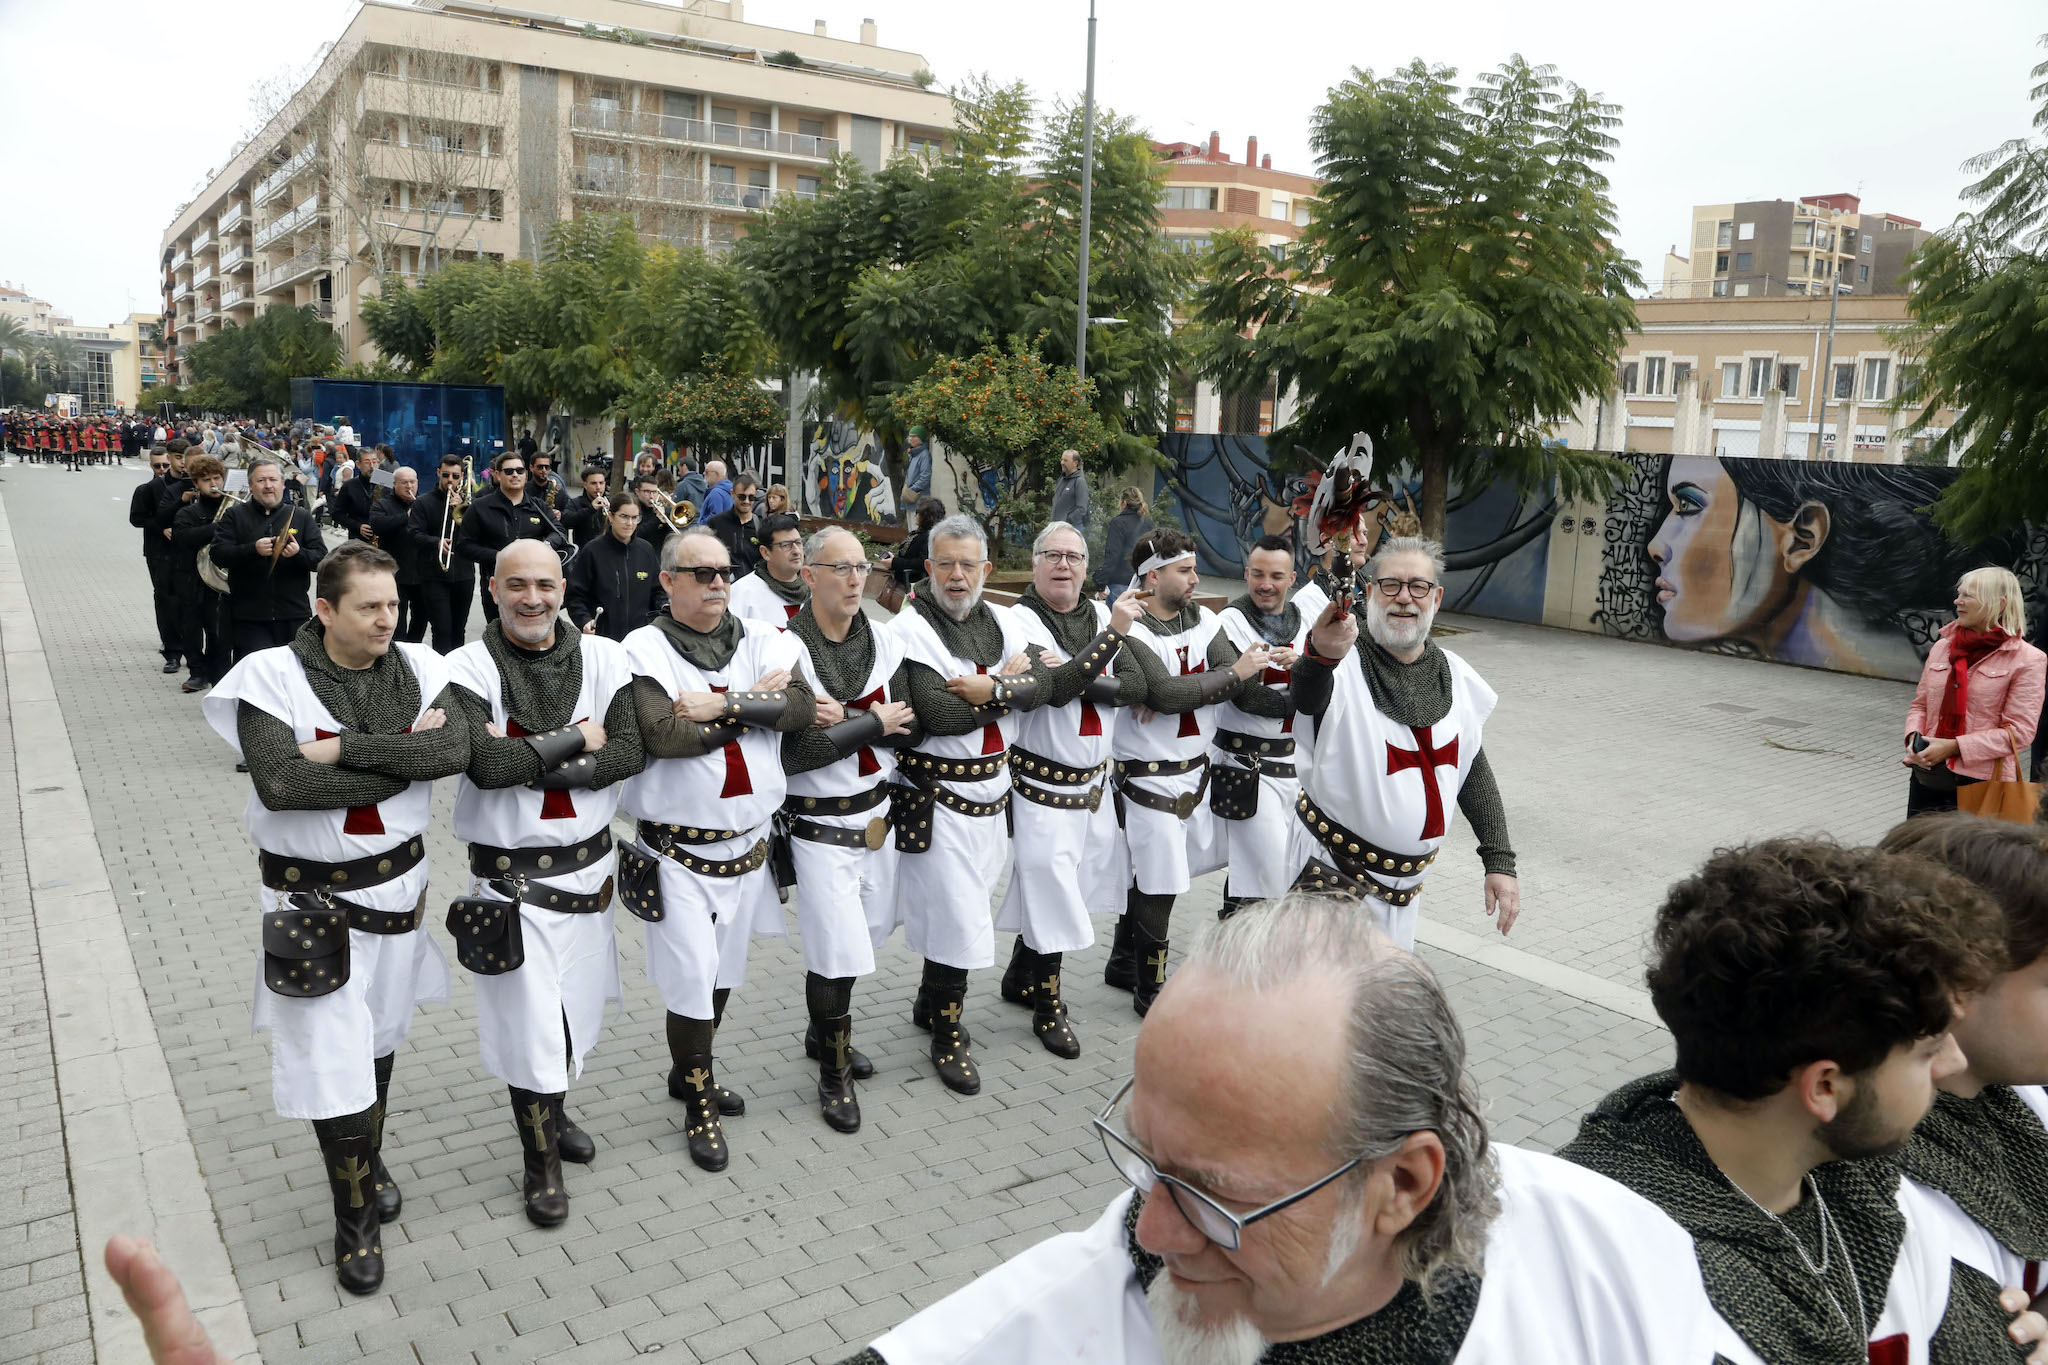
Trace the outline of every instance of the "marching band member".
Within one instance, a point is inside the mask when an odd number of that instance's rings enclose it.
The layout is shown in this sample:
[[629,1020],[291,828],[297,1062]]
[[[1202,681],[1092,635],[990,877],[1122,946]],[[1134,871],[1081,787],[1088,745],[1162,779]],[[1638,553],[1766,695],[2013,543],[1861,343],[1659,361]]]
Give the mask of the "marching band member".
[[643,512],[637,501],[622,500],[610,506],[606,535],[584,543],[567,569],[567,608],[574,623],[584,632],[619,641],[668,610],[662,590],[659,545],[636,535]]
[[192,672],[180,691],[193,694],[222,681],[233,661],[227,598],[199,577],[198,554],[215,542],[222,513],[224,467],[216,457],[198,454],[187,456],[186,467],[197,495],[192,502],[183,505],[174,517],[170,550],[170,573],[177,601],[182,640],[181,650]]
[[457,528],[444,537],[450,498],[460,506],[471,494],[464,484],[464,458],[453,453],[442,456],[438,464],[436,487],[416,499],[410,513],[410,533],[416,553],[421,595],[432,632],[432,647],[438,654],[449,655],[465,642],[475,569],[473,558],[457,552],[460,512],[456,513]]
[[568,542],[559,523],[538,492],[529,492],[529,471],[526,459],[513,450],[499,453],[492,462],[494,486],[474,497],[467,506],[455,539],[455,552],[479,567],[483,614],[487,622],[497,619],[498,606],[488,593],[488,578],[498,551],[518,539],[538,539],[557,549],[566,549]]
[[318,566],[327,551],[316,522],[310,512],[285,500],[282,470],[274,458],[260,455],[248,465],[250,499],[232,508],[217,524],[212,558],[227,573],[236,663],[260,650],[291,643],[309,616],[308,591]]

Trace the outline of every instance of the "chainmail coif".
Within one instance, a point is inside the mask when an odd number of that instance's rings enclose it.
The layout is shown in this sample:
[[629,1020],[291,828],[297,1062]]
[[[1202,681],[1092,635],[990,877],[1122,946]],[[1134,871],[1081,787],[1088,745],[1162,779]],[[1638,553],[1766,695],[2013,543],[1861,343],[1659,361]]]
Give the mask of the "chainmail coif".
[[928,580],[918,583],[909,605],[931,626],[941,642],[955,657],[967,659],[986,668],[994,669],[1004,662],[1002,629],[986,601],[978,601],[963,621],[955,621],[938,606],[936,586]]
[[[1890,1158],[1827,1162],[1810,1173],[1841,1239],[1830,1247],[1829,1272],[1823,1280],[1809,1271],[1788,1237],[1797,1239],[1816,1266],[1821,1262],[1821,1229],[1816,1200],[1806,1196],[1777,1223],[1733,1185],[1714,1163],[1673,1100],[1680,1078],[1670,1071],[1643,1078],[1616,1091],[1584,1118],[1578,1137],[1557,1154],[1615,1180],[1658,1205],[1693,1236],[1706,1289],[1715,1308],[1766,1361],[1819,1365],[1868,1365],[1868,1343],[1855,1327],[1859,1287],[1865,1326],[1873,1325],[1881,1313],[1906,1226],[1895,1201],[1899,1170]],[[1855,1285],[1840,1253],[1846,1244]]]
[[811,661],[828,693],[842,703],[854,701],[864,694],[866,682],[874,664],[875,650],[874,631],[864,612],[855,612],[849,623],[845,640],[841,642],[829,640],[818,622],[814,608],[807,603],[789,623],[787,628],[808,646]]

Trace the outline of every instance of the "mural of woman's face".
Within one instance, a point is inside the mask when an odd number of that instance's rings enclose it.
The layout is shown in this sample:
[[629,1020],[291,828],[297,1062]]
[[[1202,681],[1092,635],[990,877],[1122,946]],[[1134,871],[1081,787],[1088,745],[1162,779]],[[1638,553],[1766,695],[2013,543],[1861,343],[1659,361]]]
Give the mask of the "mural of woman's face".
[[1716,458],[1674,456],[1666,486],[1669,508],[1647,550],[1658,569],[1655,592],[1664,612],[1663,633],[1673,641],[1696,641],[1740,637],[1766,625],[1783,608],[1790,583],[1780,544],[1785,527],[1745,500]]

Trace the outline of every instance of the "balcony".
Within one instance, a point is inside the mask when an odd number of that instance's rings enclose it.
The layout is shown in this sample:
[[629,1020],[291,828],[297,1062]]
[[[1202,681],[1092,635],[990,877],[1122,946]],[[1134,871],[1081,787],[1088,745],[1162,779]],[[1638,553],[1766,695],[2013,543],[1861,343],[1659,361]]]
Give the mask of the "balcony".
[[246,225],[249,220],[245,205],[235,204],[219,218],[216,229],[219,235],[223,236]]
[[316,190],[291,211],[255,233],[253,240],[256,248],[261,249],[314,222],[324,216],[325,211],[320,202],[320,193]]
[[187,250],[181,248],[174,256],[171,262],[171,269],[175,271],[185,268],[189,264],[190,256]]
[[304,278],[325,268],[328,258],[328,250],[324,246],[305,249],[286,261],[259,272],[255,278],[255,292],[260,293],[277,292]]
[[193,317],[194,323],[204,323],[215,319],[218,315],[218,305],[216,300],[203,300],[196,305]]
[[239,272],[250,268],[253,258],[248,247],[237,244],[221,253],[219,270],[222,275]]
[[627,172],[585,167],[571,170],[573,194],[660,204],[679,204],[740,212],[764,209],[775,200],[785,198],[816,198],[815,192],[746,185],[661,174]]
[[225,310],[253,302],[253,294],[249,290],[236,286],[223,291],[220,300],[220,307]]
[[180,282],[176,286],[171,295],[174,301],[180,301],[192,296],[192,287],[189,282]]
[[207,283],[214,278],[215,272],[214,268],[210,266],[204,266],[194,271],[191,282],[192,286],[196,288]]
[[309,142],[302,150],[259,182],[252,196],[252,202],[259,206],[266,204],[290,184],[297,175],[313,163],[318,153],[317,142]]
[[404,77],[388,73],[374,73],[365,80],[357,100],[356,115],[359,120],[369,112],[423,118],[439,123],[502,126],[504,122],[503,94],[468,83],[454,83]]
[[210,248],[213,244],[214,239],[213,234],[210,230],[203,230],[194,237],[190,249],[191,253],[196,256]]
[[788,133],[761,128],[668,115],[634,112],[595,105],[572,105],[570,123],[573,130],[596,136],[707,147],[722,147],[757,152],[770,157],[786,157],[810,161],[829,161],[841,148],[837,139]]

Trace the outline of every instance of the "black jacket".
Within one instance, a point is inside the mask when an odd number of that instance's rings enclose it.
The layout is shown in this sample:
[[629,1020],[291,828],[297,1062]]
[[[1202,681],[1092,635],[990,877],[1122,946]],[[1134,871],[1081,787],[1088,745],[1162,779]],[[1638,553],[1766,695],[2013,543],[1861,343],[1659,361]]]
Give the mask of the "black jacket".
[[1133,581],[1133,568],[1128,559],[1140,539],[1153,529],[1148,519],[1136,510],[1122,510],[1110,520],[1106,529],[1104,550],[1101,562],[1091,576],[1103,585]]
[[421,582],[419,556],[411,531],[411,504],[404,502],[388,490],[370,506],[367,518],[380,547],[398,561],[397,584],[409,586]]
[[659,581],[659,553],[636,535],[627,545],[609,535],[585,545],[571,562],[566,576],[566,606],[579,629],[597,616],[597,633],[621,641],[631,631],[668,611],[667,597]]
[[563,527],[570,534],[575,545],[582,546],[604,535],[606,530],[605,521],[589,498],[579,494],[569,500],[561,516]]
[[[216,524],[213,559],[226,573],[230,584],[231,612],[235,620],[274,621],[302,620],[311,615],[310,589],[315,570],[327,551],[318,526],[308,511],[287,501],[270,511],[251,501],[238,504]],[[288,523],[296,534],[298,551],[273,563],[256,551],[256,541],[280,533]]]
[[753,539],[760,527],[761,517],[756,517],[744,524],[740,522],[736,510],[730,509],[709,519],[705,524],[717,534],[727,547],[735,573],[735,579],[753,572],[761,562],[761,551]]
[[194,487],[193,480],[182,476],[171,477],[167,475],[162,485],[151,523],[151,534],[158,543],[168,548],[169,540],[162,533],[171,529],[175,514],[186,504],[182,494]]
[[141,531],[143,552],[146,559],[158,558],[169,552],[169,548],[155,524],[155,515],[169,476],[154,476],[137,486],[130,495],[129,524]]
[[476,564],[488,575],[494,567],[497,552],[516,539],[542,539],[557,548],[566,548],[567,542],[559,524],[541,500],[529,494],[517,505],[512,504],[500,489],[493,488],[475,498],[464,514],[456,540],[455,553]]
[[641,508],[641,516],[635,532],[637,538],[653,547],[658,556],[663,545],[672,533],[652,508],[642,503]]
[[415,563],[421,581],[466,584],[473,580],[473,562],[458,552],[451,555],[448,569],[442,570],[439,561],[439,545],[446,508],[446,494],[438,485],[422,493],[413,503],[409,515],[411,537],[416,556]]
[[174,518],[172,538],[167,547],[173,583],[183,590],[210,591],[197,576],[197,556],[202,549],[214,542],[218,528],[215,518],[221,498],[208,499],[202,495],[181,508]]
[[349,540],[361,540],[360,526],[371,521],[370,511],[374,503],[383,501],[376,497],[378,490],[369,477],[360,472],[334,494],[329,511],[330,518],[345,532]]

